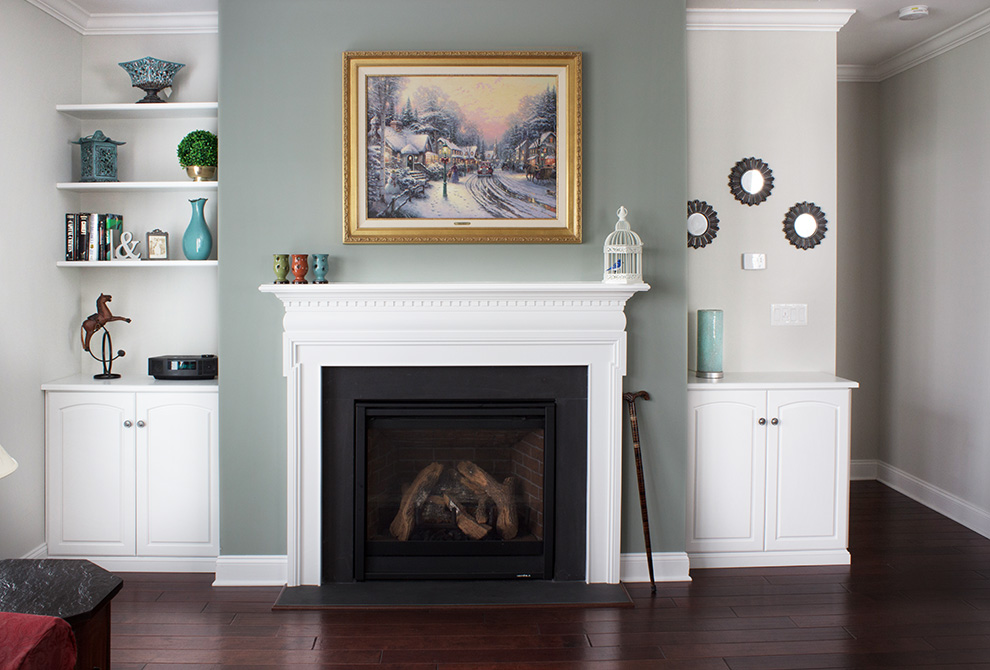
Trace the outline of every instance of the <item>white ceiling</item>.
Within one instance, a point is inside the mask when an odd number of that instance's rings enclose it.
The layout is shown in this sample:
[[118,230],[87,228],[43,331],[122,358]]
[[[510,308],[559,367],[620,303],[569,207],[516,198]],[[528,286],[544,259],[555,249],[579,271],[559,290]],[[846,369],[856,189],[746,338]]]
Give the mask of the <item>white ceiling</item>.
[[[911,3],[906,0],[685,0],[689,9],[838,10],[849,9],[857,10],[837,35],[838,62],[852,78],[882,79],[971,38],[990,31],[990,0],[928,0],[930,17],[914,21],[900,21],[897,17],[900,8]],[[123,32],[215,32],[218,0],[26,0],[86,34],[110,34]],[[159,28],[146,28],[153,23]]]

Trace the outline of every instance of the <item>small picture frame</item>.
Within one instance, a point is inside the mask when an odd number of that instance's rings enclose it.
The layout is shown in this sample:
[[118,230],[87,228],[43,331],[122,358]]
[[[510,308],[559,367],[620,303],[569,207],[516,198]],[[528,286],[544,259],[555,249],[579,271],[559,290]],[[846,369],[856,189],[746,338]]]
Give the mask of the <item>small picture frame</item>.
[[168,260],[168,233],[159,229],[155,229],[147,233],[146,240],[147,256],[148,260]]

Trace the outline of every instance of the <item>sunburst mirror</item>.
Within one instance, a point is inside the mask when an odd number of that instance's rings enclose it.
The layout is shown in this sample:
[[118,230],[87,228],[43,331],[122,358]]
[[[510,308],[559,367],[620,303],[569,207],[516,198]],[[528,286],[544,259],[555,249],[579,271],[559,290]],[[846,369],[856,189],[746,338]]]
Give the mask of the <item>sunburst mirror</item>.
[[702,248],[712,242],[717,235],[719,228],[718,224],[719,220],[716,212],[706,201],[692,200],[687,203],[687,228],[688,248]]
[[738,201],[749,206],[758,205],[766,200],[772,191],[774,179],[771,169],[763,160],[753,157],[739,160],[733,167],[729,176],[729,187],[732,194]]
[[824,239],[827,228],[827,221],[820,207],[808,201],[796,204],[788,210],[783,222],[783,230],[786,238],[793,246],[806,251],[818,245]]

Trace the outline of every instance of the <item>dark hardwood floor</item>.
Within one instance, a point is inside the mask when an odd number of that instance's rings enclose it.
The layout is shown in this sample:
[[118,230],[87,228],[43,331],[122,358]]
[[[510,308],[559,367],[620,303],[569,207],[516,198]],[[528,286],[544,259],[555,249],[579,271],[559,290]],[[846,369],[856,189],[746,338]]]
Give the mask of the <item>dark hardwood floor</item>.
[[125,586],[113,603],[112,654],[114,670],[183,670],[372,667],[395,670],[421,670],[602,668],[676,670],[759,670],[821,668],[990,669],[990,541],[876,482],[853,482],[851,502],[851,566],[694,570],[692,582],[659,584],[657,597],[651,599],[648,585],[629,585],[636,608],[470,609],[383,611],[271,611],[276,588],[211,588],[212,575],[124,574]]

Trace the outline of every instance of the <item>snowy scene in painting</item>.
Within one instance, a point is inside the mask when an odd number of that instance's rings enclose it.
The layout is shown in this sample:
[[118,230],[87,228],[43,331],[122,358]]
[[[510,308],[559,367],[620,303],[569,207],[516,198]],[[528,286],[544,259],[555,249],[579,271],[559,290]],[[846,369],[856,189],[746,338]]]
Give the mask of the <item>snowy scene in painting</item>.
[[367,76],[367,114],[367,214],[369,219],[511,219],[516,221],[550,219],[557,217],[557,97],[556,76],[442,75]]

